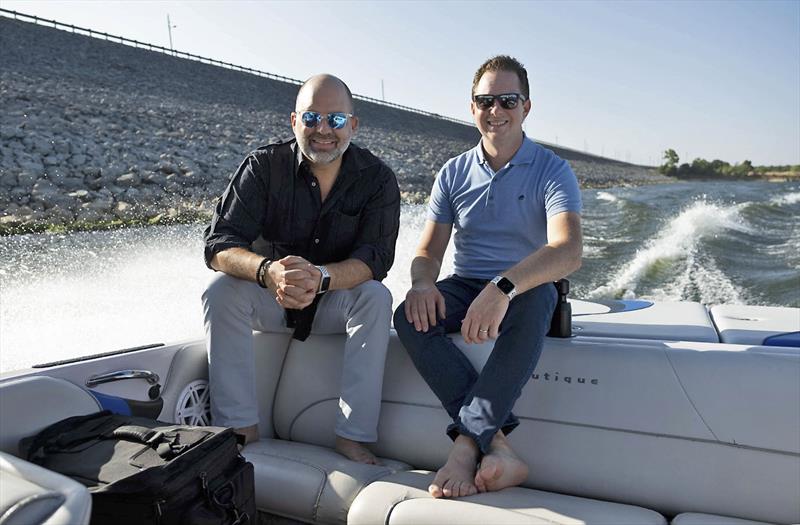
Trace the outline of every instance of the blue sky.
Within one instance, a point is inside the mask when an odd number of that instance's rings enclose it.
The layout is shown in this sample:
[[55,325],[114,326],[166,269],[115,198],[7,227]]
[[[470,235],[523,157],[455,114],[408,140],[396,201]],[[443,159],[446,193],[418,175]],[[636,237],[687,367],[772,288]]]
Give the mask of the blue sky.
[[534,2],[410,2],[279,2],[33,1],[3,0],[1,7],[162,45],[169,46],[166,16],[171,15],[175,48],[299,79],[324,71],[343,77],[355,93],[380,98],[382,80],[386,100],[469,121],[468,99],[473,73],[483,60],[495,54],[511,54],[527,65],[534,111],[526,124],[527,133],[537,139],[639,163],[659,163],[664,148],[675,148],[683,161],[699,157],[737,162],[748,159],[757,164],[800,164],[800,1]]

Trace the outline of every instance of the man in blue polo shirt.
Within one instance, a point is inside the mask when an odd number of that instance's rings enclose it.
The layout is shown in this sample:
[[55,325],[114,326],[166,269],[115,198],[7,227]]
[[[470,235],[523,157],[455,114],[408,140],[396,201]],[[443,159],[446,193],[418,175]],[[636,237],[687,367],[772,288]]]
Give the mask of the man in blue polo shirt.
[[[394,316],[394,326],[415,365],[453,420],[446,433],[455,441],[447,462],[437,473],[428,491],[435,497],[459,497],[518,485],[527,478],[528,467],[512,450],[505,436],[519,424],[511,410],[537,363],[557,299],[553,282],[579,269],[581,262],[581,198],[576,178],[566,162],[526,137],[521,126],[531,107],[527,74],[521,63],[506,55],[488,59],[478,70],[473,79],[471,111],[483,139],[474,148],[448,161],[440,170],[432,190],[427,219],[411,268],[412,286]],[[479,374],[446,334],[459,331],[469,345],[496,339],[491,355]],[[455,231],[455,274],[436,282],[453,227]]]

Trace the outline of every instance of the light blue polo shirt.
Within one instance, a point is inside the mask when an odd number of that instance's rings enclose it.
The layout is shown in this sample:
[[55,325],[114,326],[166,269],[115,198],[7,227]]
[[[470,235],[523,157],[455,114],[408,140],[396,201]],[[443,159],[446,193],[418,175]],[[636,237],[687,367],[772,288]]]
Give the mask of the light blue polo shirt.
[[436,178],[429,203],[427,218],[435,222],[454,225],[455,261],[455,273],[462,277],[484,279],[490,279],[508,269],[547,243],[547,219],[561,212],[570,211],[580,213],[582,208],[581,195],[576,178],[568,163],[549,150],[524,137],[522,145],[509,163],[495,173],[486,160],[481,144],[445,163]]

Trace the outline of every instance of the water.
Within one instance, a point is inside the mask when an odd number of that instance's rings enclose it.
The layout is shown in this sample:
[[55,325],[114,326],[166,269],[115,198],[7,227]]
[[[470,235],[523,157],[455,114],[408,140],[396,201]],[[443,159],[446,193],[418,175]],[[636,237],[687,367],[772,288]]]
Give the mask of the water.
[[[571,277],[574,298],[644,298],[669,301],[690,300],[710,304],[749,304],[800,307],[800,183],[718,182],[677,184],[584,191],[584,266]],[[202,337],[199,296],[211,273],[203,264],[201,235],[204,225],[177,225],[98,232],[29,235],[0,238],[0,372],[44,362],[141,345]],[[394,266],[386,281],[398,305],[410,283],[408,271],[424,220],[423,206],[405,206]],[[448,249],[441,275],[452,271],[452,251]]]

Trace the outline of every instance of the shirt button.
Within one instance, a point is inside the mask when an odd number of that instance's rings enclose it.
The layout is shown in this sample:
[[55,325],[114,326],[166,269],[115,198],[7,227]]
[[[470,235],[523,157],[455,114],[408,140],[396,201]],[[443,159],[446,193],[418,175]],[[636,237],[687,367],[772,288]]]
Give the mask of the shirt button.
[[312,187],[316,187],[316,182],[314,181],[312,181],[311,185]]
[[315,244],[319,244],[320,241],[319,238],[315,238],[314,241]]

